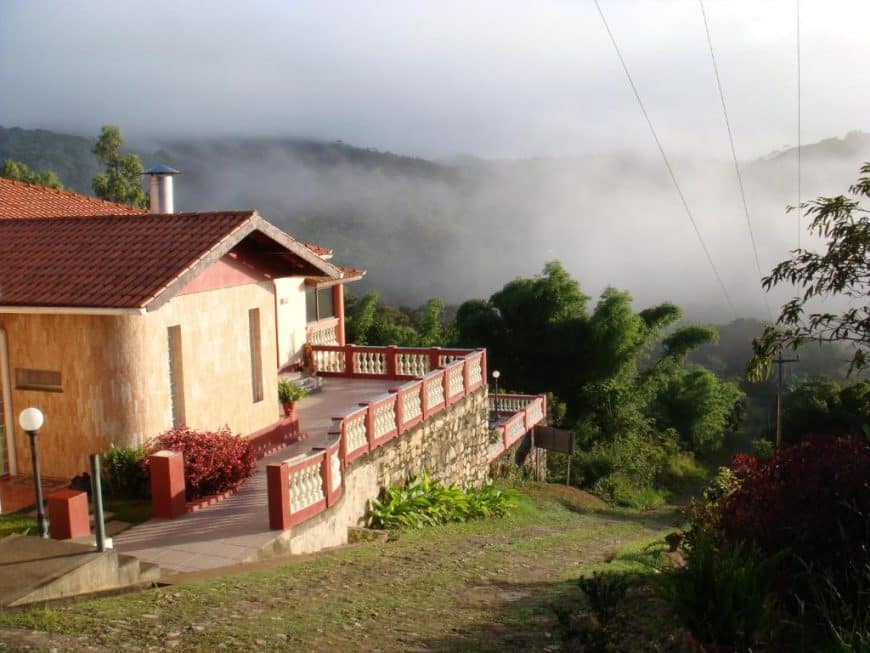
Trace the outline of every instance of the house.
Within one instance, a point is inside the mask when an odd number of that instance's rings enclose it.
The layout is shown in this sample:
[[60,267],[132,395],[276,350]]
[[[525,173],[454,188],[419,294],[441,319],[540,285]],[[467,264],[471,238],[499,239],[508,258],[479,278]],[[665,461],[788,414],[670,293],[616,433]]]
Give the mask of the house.
[[361,278],[364,272],[331,263],[331,251],[296,240],[251,210],[173,214],[165,183],[167,173],[152,176],[152,213],[66,191],[55,190],[0,178],[0,473],[29,473],[29,447],[14,418],[26,406],[36,405],[47,415],[40,436],[40,464],[44,475],[67,478],[86,470],[88,455],[115,445],[138,445],[176,424],[212,429],[227,425],[234,433],[249,434],[267,429],[278,421],[277,370],[300,363],[304,342],[344,345],[344,284]]

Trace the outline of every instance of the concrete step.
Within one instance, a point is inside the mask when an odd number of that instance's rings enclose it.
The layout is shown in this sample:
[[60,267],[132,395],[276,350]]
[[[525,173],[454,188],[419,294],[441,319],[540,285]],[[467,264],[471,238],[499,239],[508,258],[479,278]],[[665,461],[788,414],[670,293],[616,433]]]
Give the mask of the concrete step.
[[67,597],[156,582],[161,577],[161,569],[157,565],[142,563],[135,557],[121,554],[112,549],[99,553],[91,545],[68,541],[61,541],[23,536],[10,536],[0,540],[0,608],[54,600]]

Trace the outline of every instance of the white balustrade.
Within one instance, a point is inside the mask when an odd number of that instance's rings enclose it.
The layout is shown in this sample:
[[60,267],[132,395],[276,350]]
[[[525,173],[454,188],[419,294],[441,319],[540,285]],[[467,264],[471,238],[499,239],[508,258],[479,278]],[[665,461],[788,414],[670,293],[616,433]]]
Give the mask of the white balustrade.
[[457,361],[465,358],[466,354],[440,354],[438,360],[440,367],[445,367]]
[[289,477],[290,510],[291,514],[298,512],[324,499],[323,484],[320,464],[313,464],[293,472]]
[[469,384],[473,387],[483,382],[482,369],[482,359],[479,355],[469,363]]
[[365,446],[367,442],[366,433],[366,415],[364,412],[357,415],[345,419],[345,431],[347,440],[346,445],[347,449],[347,453],[352,453]]
[[387,371],[386,356],[385,352],[375,351],[364,351],[360,352],[354,352],[354,374],[377,375],[385,375]]
[[513,440],[518,437],[522,435],[525,431],[524,422],[522,419],[516,419],[509,424],[507,428],[507,435],[509,440]]
[[534,400],[529,407],[528,416],[529,421],[536,424],[543,420],[544,415],[543,414],[542,404],[541,400]]
[[324,324],[315,323],[309,327],[307,338],[308,342],[313,345],[338,345],[337,334],[337,321],[332,320]]
[[313,349],[315,367],[319,372],[334,373],[344,373],[346,369],[346,361],[345,352],[342,350],[334,351]]
[[501,395],[490,395],[490,410],[494,412],[505,413],[515,413],[525,410],[526,406],[531,398],[530,397]]
[[448,376],[448,396],[452,398],[462,393],[464,388],[463,373],[463,368],[460,364],[449,368],[445,371]]
[[428,410],[435,406],[444,402],[444,394],[443,383],[439,377],[429,382],[426,388],[426,404]]
[[374,410],[374,438],[377,439],[396,428],[395,400],[378,405]]
[[428,352],[422,353],[415,353],[404,352],[396,354],[397,374],[400,376],[422,376],[429,372],[429,364],[430,358]]
[[337,448],[330,456],[330,462],[329,460],[331,475],[331,483],[330,492],[332,493],[338,490],[341,486],[342,480],[340,462]]
[[407,392],[402,395],[402,410],[403,420],[406,422],[410,421],[422,415],[422,409],[420,393],[416,389],[413,391]]

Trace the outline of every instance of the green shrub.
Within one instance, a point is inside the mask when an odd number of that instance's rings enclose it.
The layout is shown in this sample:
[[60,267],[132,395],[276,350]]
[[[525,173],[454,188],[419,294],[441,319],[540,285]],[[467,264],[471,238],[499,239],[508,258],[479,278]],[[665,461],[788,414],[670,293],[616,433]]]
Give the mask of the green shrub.
[[660,479],[660,485],[668,491],[681,496],[691,495],[706,484],[708,477],[708,470],[696,460],[695,456],[690,452],[681,452],[668,459]]
[[101,455],[101,462],[102,480],[108,496],[115,498],[147,498],[149,494],[149,479],[144,460],[146,454],[144,446],[134,447],[112,447]]
[[372,500],[370,515],[370,525],[375,528],[398,529],[414,529],[426,526],[490,516],[501,516],[512,506],[508,493],[496,487],[489,481],[478,490],[470,488],[464,490],[456,485],[446,485],[424,473],[401,485],[394,485],[383,491],[381,498]]
[[652,487],[659,478],[669,462],[679,452],[675,432],[669,430],[662,433],[627,433],[612,440],[596,442],[588,452],[578,452],[578,469],[580,473],[578,480],[583,486],[592,487],[600,479],[616,472],[628,478],[635,487]]
[[689,546],[700,534],[708,534],[717,539],[721,537],[721,526],[725,500],[739,487],[740,481],[730,468],[720,467],[715,476],[701,493],[701,500],[693,498],[688,505],[680,511],[687,518],[689,525],[685,537]]
[[764,559],[756,548],[727,542],[717,543],[711,533],[702,532],[684,549],[686,566],[667,573],[660,584],[662,591],[674,610],[697,640],[702,643],[746,648],[754,642],[755,634],[765,615],[765,602],[770,590],[783,553]]
[[597,572],[593,572],[592,576],[581,577],[578,582],[580,588],[586,596],[590,606],[602,622],[609,622],[617,607],[624,599],[632,580],[630,576],[623,574],[616,574]]
[[821,617],[823,630],[827,631],[829,641],[833,651],[840,653],[865,653],[870,650],[870,561],[860,573],[856,574],[855,586],[852,590],[852,596],[847,596],[838,585],[837,579],[827,573],[808,570],[808,577],[814,598],[812,608],[814,613]]
[[775,452],[774,446],[772,442],[763,438],[752,440],[751,446],[752,454],[757,458],[761,460],[766,460],[772,458]]
[[659,507],[666,503],[666,497],[662,491],[650,486],[642,487],[636,486],[629,477],[617,472],[600,479],[596,483],[593,487],[593,492],[597,494],[606,500],[620,506],[643,510]]

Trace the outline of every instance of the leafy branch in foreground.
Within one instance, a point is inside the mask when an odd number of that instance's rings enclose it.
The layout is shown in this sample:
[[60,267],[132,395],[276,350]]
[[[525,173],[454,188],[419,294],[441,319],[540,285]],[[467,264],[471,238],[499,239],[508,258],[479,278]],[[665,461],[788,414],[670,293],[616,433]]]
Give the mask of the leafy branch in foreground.
[[[761,336],[753,341],[754,356],[747,367],[748,376],[755,381],[768,376],[777,350],[783,347],[794,349],[811,340],[847,342],[855,348],[850,363],[850,371],[863,369],[867,364],[867,350],[870,345],[870,265],[867,258],[870,247],[870,209],[861,207],[859,200],[840,195],[835,197],[821,197],[801,205],[805,215],[812,218],[810,232],[826,239],[826,249],[820,253],[804,249],[795,250],[791,259],[779,263],[763,281],[766,291],[781,283],[789,283],[802,289],[802,294],[784,305],[776,325],[767,327]],[[825,311],[807,313],[807,304],[815,298],[827,298],[840,295],[851,299],[849,306],[840,313]],[[857,198],[870,198],[870,162],[863,164],[858,182],[849,188],[849,193]]]

